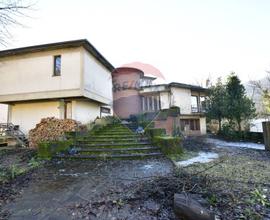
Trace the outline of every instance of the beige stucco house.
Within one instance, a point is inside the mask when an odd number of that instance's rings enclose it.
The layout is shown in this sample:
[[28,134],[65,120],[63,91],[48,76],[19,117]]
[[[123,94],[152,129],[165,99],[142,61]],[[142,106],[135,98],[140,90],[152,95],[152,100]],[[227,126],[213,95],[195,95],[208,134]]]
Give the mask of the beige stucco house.
[[83,123],[88,123],[101,115],[104,108],[108,114],[108,109],[112,108],[112,80],[111,73],[115,68],[86,40],[72,41],[41,45],[15,49],[0,51],[0,103],[4,104],[8,104],[8,121],[14,124],[19,125],[21,130],[26,133],[31,129],[39,122],[41,118],[53,116],[59,118],[69,118],[77,120]]
[[7,117],[8,113],[7,115],[8,110],[8,106],[6,105],[0,104],[0,123],[6,123],[7,121]]

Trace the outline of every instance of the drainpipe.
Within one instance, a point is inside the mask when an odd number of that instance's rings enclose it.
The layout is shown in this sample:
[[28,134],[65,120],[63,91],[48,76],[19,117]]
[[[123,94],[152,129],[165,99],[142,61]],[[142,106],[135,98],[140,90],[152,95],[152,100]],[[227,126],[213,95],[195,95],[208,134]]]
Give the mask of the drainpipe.
[[198,106],[199,114],[201,111],[201,104],[200,95],[200,91],[199,93],[198,102]]

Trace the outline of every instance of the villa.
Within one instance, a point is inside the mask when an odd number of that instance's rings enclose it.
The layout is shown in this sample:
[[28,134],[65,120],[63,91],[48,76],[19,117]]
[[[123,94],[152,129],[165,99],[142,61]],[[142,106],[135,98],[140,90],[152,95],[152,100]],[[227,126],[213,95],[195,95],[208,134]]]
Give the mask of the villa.
[[145,113],[154,113],[177,106],[181,110],[177,116],[160,119],[155,119],[155,127],[166,128],[167,134],[172,134],[173,127],[178,127],[185,135],[199,135],[206,134],[206,119],[204,113],[204,99],[206,95],[206,89],[201,87],[179,83],[174,83],[154,85],[155,77],[146,76],[142,70],[126,67],[115,68],[99,53],[97,49],[86,40],[69,41],[0,51],[0,75],[1,79],[0,94],[0,104],[8,105],[7,121],[19,127],[26,135],[44,117],[54,117],[62,119],[74,119],[84,124],[93,121],[98,117],[114,114],[122,119],[127,119],[134,115]]

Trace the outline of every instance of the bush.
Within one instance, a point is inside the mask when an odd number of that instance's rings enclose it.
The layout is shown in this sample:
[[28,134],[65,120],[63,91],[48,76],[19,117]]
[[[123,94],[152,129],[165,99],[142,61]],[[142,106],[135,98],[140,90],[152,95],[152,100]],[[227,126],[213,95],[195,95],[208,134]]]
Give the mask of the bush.
[[91,132],[89,133],[93,135],[100,131],[108,125],[120,124],[121,122],[122,121],[118,118],[114,116],[106,116],[104,117],[95,119],[95,121],[91,122],[89,122],[86,126],[88,130],[89,131]]
[[166,135],[166,130],[163,128],[149,128],[145,129],[145,134],[151,139],[152,139],[157,136],[162,136]]
[[144,128],[149,127],[153,128],[154,126],[153,120],[156,116],[156,113],[154,112],[151,112],[147,113],[143,113],[135,115],[131,115],[129,119],[131,122],[136,123],[137,123],[137,125],[142,127]]
[[38,145],[38,157],[44,159],[51,159],[54,155],[58,153],[65,152],[73,145],[73,141],[69,140],[65,141],[54,141],[40,142]]
[[180,137],[162,136],[156,136],[155,138],[154,136],[153,142],[156,146],[160,147],[162,152],[166,155],[170,155],[181,154],[183,153],[182,141]]
[[224,123],[222,127],[221,133],[219,133],[220,136],[226,139],[236,141],[242,140],[246,141],[259,142],[263,143],[264,142],[263,137],[263,133],[259,132],[239,131],[235,130],[235,126],[228,124],[230,123]]
[[228,123],[224,123],[222,126],[221,133],[219,134],[226,138],[235,139],[236,139],[240,138],[238,133],[235,130],[235,126],[232,124]]
[[120,124],[121,122],[121,121],[118,117],[114,116],[105,116],[104,118],[106,122],[107,126],[109,124]]

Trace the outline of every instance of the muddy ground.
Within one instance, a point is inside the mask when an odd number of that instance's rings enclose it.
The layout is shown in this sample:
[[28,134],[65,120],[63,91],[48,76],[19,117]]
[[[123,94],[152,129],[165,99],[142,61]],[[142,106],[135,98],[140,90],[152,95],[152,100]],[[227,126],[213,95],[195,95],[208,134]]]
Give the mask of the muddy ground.
[[34,160],[33,160],[36,156],[36,152],[32,150],[26,149],[2,147],[0,150],[0,219],[7,219],[9,215],[9,212],[3,210],[3,206],[8,203],[15,200],[18,196],[23,188],[27,186],[29,181],[32,181],[32,175],[34,172],[36,164],[33,164]]
[[215,213],[218,219],[270,219],[270,153],[262,150],[232,147],[217,147],[213,143],[209,143],[204,139],[186,139],[184,143],[186,149],[195,153],[199,151],[210,152],[215,152],[219,154],[219,158],[209,163],[192,165],[175,169],[167,158],[132,161],[104,161],[62,162],[54,161],[23,176],[8,183],[5,188],[1,187],[0,202],[5,203],[0,210],[2,219],[59,219],[143,219],[147,220],[156,219],[176,219],[173,210],[173,193],[192,193],[205,200],[203,204],[207,209]]

